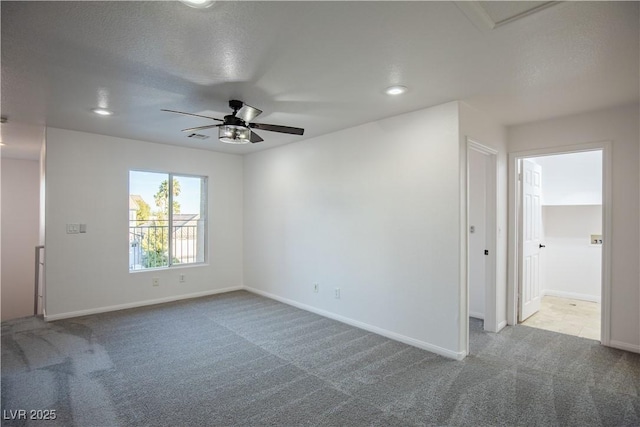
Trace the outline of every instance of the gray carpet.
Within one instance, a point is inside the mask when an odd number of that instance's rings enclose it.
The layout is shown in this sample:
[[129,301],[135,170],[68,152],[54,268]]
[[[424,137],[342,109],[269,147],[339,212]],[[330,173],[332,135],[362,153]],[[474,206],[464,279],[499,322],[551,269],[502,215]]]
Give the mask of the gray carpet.
[[[499,334],[483,333],[480,321],[471,320],[471,355],[459,363],[244,291],[210,297],[49,323],[32,317],[2,323],[2,397],[3,425],[154,426],[220,425],[224,426],[295,425],[331,425],[350,426],[373,425],[501,425],[620,426],[640,425],[640,355],[599,346],[598,342],[522,326],[508,327]],[[6,420],[17,409],[56,409],[56,421]]]

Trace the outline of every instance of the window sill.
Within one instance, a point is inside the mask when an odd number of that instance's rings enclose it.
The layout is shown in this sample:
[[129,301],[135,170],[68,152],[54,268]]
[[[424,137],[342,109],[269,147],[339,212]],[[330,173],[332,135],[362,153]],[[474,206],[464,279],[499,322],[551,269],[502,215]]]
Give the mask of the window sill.
[[184,269],[204,267],[208,267],[210,263],[195,263],[183,265],[178,265],[167,267],[148,268],[144,269],[130,270],[128,272],[133,274],[140,273],[150,272],[167,271],[179,270]]

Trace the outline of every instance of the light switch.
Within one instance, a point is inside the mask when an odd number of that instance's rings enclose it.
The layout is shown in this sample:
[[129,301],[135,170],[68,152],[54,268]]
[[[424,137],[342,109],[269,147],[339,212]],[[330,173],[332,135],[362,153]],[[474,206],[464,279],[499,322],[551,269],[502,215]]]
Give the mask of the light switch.
[[79,233],[79,224],[67,224],[67,234],[75,234]]
[[86,233],[87,225],[85,224],[79,224],[79,233]]

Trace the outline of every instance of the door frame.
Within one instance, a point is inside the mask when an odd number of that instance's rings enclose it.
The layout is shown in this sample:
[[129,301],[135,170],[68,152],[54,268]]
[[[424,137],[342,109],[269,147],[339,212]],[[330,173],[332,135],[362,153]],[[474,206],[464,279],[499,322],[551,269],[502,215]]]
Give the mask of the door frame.
[[517,325],[518,305],[518,227],[522,226],[517,221],[518,206],[521,202],[518,187],[518,163],[521,159],[551,155],[567,154],[590,151],[601,151],[603,167],[602,172],[602,230],[603,236],[602,257],[601,294],[601,344],[610,346],[610,321],[611,311],[610,307],[611,275],[612,219],[612,141],[604,141],[581,144],[552,147],[509,153],[508,168],[508,207],[508,232],[510,237],[508,241],[507,306],[507,324],[512,325]]
[[[468,236],[470,224],[469,219],[470,196],[469,187],[469,151],[474,150],[488,157],[487,166],[486,199],[486,217],[487,228],[486,237],[489,254],[486,266],[485,289],[485,306],[484,331],[496,332],[500,329],[497,320],[497,288],[496,284],[497,272],[497,252],[498,230],[497,219],[498,205],[498,151],[480,143],[466,136],[466,207],[465,236]],[[466,304],[463,318],[467,325],[466,330],[466,341],[467,355],[469,351],[469,332],[468,328],[469,310],[469,239],[465,237],[465,259],[466,267],[465,272],[466,276],[464,281],[465,285]]]

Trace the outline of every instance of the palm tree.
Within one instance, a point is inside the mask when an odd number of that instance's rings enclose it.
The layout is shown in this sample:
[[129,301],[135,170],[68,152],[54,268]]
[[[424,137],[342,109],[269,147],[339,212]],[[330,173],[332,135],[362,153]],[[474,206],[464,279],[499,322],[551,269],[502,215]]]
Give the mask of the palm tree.
[[[168,180],[164,180],[160,185],[158,191],[154,196],[155,205],[159,208],[155,215],[156,219],[151,221],[152,225],[148,230],[143,240],[142,245],[145,255],[145,267],[159,267],[168,265],[168,255],[169,251],[168,244],[168,240],[171,227],[168,223],[169,213],[168,209],[169,201],[169,184]],[[181,190],[179,181],[174,178],[172,185],[172,196],[177,197]],[[174,200],[173,205],[172,213],[176,214],[180,212],[180,203]],[[174,263],[179,262],[175,258]]]

